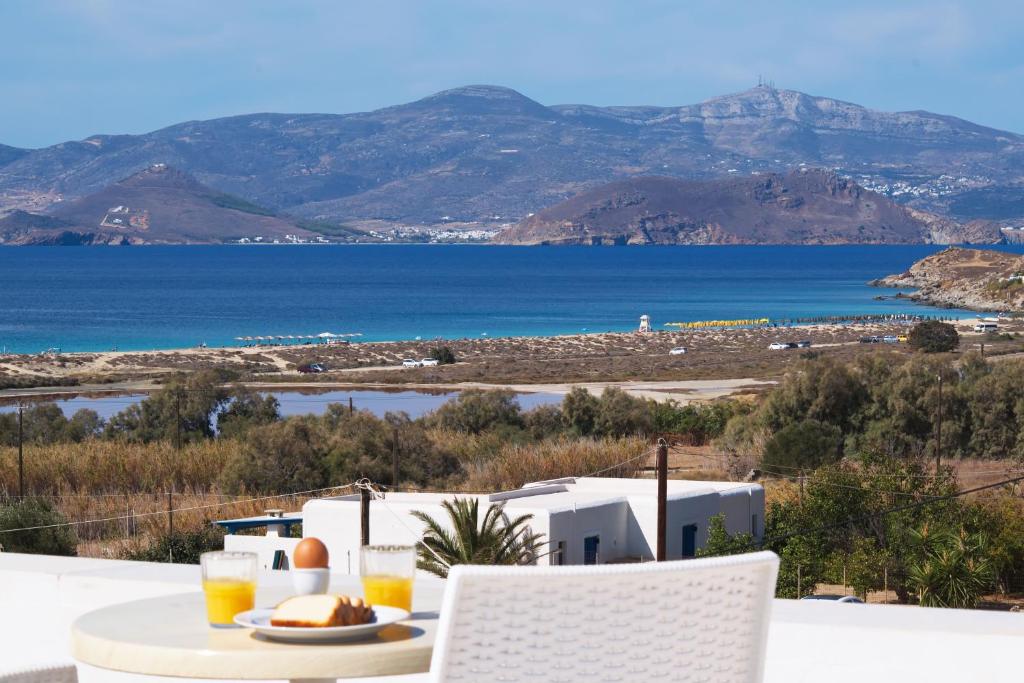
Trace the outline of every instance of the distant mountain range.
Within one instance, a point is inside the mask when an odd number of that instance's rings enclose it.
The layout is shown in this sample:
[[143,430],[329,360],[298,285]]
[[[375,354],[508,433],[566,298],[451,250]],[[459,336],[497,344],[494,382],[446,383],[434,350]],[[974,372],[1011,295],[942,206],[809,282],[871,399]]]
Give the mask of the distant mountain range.
[[694,180],[749,176],[754,173],[786,173],[801,166],[830,169],[898,202],[960,221],[975,219],[1024,221],[1024,137],[946,116],[924,112],[883,113],[841,101],[762,86],[697,104],[677,107],[598,107],[586,105],[545,106],[510,89],[491,86],[470,86],[447,91],[407,104],[356,114],[257,114],[183,123],[142,135],[101,135],[31,151],[0,145],[0,214],[16,210],[57,215],[74,200],[84,198],[160,163],[183,171],[214,192],[238,197],[287,221],[314,220],[342,231],[358,228],[453,224],[498,229],[607,182],[652,175]]
[[93,244],[187,244],[256,241],[275,242],[316,241],[324,237],[244,200],[208,188],[186,173],[164,165],[154,165],[91,195],[51,206],[51,216],[17,210],[0,220],[0,241],[11,244],[43,244],[66,245]]
[[695,182],[665,177],[638,177],[602,185],[542,211],[501,232],[494,241],[509,244],[582,244],[586,245],[631,244],[893,244],[971,242],[995,243],[1003,239],[999,229],[989,224],[960,225],[948,219],[900,205],[831,172],[803,169],[782,175],[772,173]]

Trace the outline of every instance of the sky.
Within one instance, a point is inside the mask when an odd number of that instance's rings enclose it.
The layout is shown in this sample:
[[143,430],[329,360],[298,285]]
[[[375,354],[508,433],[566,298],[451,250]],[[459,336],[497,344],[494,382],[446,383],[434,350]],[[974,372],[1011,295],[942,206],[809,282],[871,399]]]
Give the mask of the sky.
[[354,112],[411,101],[447,88],[480,83],[508,86],[544,104],[683,105],[750,88],[761,74],[779,87],[845,100],[882,110],[929,110],[1024,134],[1024,2],[915,0],[772,0],[475,0],[175,0],[0,0],[0,144],[39,147],[98,134],[142,133],[183,121],[257,112]]

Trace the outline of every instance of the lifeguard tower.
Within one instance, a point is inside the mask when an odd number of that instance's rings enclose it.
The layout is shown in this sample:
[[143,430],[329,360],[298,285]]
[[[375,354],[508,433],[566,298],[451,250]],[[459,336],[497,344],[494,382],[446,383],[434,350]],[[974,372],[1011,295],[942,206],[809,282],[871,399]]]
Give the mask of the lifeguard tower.
[[648,333],[652,332],[651,324],[649,315],[643,314],[640,318],[640,325],[638,331],[640,333]]

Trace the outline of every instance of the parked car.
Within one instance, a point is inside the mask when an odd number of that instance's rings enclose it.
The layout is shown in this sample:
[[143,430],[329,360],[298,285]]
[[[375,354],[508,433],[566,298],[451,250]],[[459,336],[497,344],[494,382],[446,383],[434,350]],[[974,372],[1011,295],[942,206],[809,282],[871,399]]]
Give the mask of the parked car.
[[414,359],[405,359],[401,362],[403,367],[422,367],[422,361],[418,361]]
[[859,341],[862,343],[881,343],[882,338],[878,336],[868,336],[866,337],[861,337]]
[[302,365],[297,368],[298,372],[305,374],[316,374],[321,373],[326,371],[326,367],[319,363],[313,363],[311,364],[306,364]]
[[899,343],[899,338],[894,335],[887,335],[882,338],[882,342],[889,344],[894,344]]
[[671,349],[669,353],[674,356],[677,355],[683,355],[687,353],[687,347],[676,347]]
[[902,334],[897,336],[897,339],[898,343],[908,343],[909,339],[908,335]]
[[774,342],[769,345],[769,350],[785,350],[789,348],[788,343]]
[[428,367],[433,367],[439,365],[439,360],[434,358],[425,358],[420,361],[421,366]]
[[864,604],[864,601],[854,596],[846,595],[837,595],[828,594],[824,595],[808,595],[801,598],[803,600],[814,600],[831,601],[841,603]]
[[982,323],[975,324],[972,331],[981,333],[994,332],[998,330],[998,324],[991,322],[980,322]]
[[798,348],[809,348],[812,346],[812,342],[809,340],[803,340],[796,343]]

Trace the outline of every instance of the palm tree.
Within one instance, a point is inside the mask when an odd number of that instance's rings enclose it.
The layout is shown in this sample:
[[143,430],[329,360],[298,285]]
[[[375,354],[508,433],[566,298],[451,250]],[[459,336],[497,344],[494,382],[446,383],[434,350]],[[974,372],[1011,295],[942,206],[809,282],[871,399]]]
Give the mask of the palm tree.
[[511,519],[504,512],[504,503],[490,505],[481,523],[479,519],[479,500],[475,498],[457,499],[441,503],[449,518],[451,530],[424,512],[413,510],[412,515],[427,526],[418,547],[418,567],[443,578],[447,577],[449,566],[457,564],[521,565],[535,563],[542,535],[533,533],[527,524],[533,515],[527,514]]
[[978,600],[993,583],[993,573],[991,563],[986,555],[986,540],[980,535],[971,535],[961,528],[958,532],[945,528],[931,529],[927,523],[921,530],[910,530],[909,540],[919,559],[908,568],[909,585],[918,593],[919,602],[922,606],[968,608],[976,606]]

